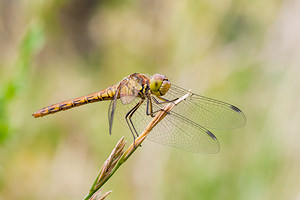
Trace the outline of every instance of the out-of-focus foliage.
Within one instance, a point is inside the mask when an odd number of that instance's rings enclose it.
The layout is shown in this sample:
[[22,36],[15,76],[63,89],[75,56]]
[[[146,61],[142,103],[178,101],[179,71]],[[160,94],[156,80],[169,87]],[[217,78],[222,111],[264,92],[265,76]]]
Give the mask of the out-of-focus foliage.
[[34,1],[1,0],[0,8],[0,199],[80,199],[85,196],[101,165],[122,135],[131,141],[130,132],[118,122],[114,123],[113,136],[108,135],[107,111],[109,102],[96,103],[38,119],[32,118],[31,114],[42,107],[64,100],[88,94],[116,83],[129,74],[136,72],[149,74],[160,73],[169,77],[171,81],[195,92],[234,104],[245,112],[248,122],[245,127],[230,131],[212,130],[221,142],[221,152],[215,155],[195,154],[146,142],[106,185],[103,191],[114,190],[108,198],[115,199],[259,199],[296,199],[300,197],[299,120],[300,98],[299,55],[300,49],[299,0],[280,1],[276,0],[255,1],[229,0],[224,1],[198,0],[165,0],[97,1],[63,0]]
[[0,133],[0,141],[5,140],[9,133],[12,133],[12,130],[10,130],[10,125],[9,121],[11,117],[7,110],[8,104],[16,98],[20,97],[19,93],[23,91],[24,87],[29,80],[27,80],[28,72],[31,65],[31,61],[36,52],[38,52],[43,44],[43,38],[44,36],[41,24],[38,24],[38,22],[32,22],[28,27],[28,29],[23,37],[19,48],[18,55],[17,59],[13,65],[14,74],[10,76],[6,82],[4,82],[0,89]]

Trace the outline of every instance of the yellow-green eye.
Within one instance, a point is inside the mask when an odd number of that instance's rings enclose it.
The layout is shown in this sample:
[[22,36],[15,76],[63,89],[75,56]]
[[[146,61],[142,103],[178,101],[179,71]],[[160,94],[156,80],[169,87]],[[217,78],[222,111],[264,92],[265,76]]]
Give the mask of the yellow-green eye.
[[160,80],[154,80],[150,81],[150,89],[152,92],[156,92],[159,91],[160,85],[161,87],[162,81]]
[[157,96],[162,96],[166,94],[169,89],[171,85],[171,84],[168,79],[168,78],[164,76],[159,74],[156,74],[152,76],[150,80],[150,89],[153,94]]

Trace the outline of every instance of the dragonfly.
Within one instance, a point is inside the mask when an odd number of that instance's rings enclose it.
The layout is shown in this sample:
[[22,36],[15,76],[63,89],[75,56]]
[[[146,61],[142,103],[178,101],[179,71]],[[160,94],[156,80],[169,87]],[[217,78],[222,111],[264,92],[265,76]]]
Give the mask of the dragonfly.
[[[164,104],[173,102],[182,96],[190,92],[187,90],[171,83],[169,79],[164,75],[156,74],[150,77],[139,73],[134,73],[121,80],[120,82],[100,91],[84,96],[65,101],[45,107],[32,114],[36,118],[63,111],[86,104],[101,101],[111,100],[108,111],[109,131],[111,135],[113,123],[115,116],[125,125],[129,127],[134,139],[142,132],[156,114],[163,109]],[[246,118],[243,112],[234,105],[193,93],[191,93],[187,98],[172,109],[161,122],[157,124],[147,138],[148,139],[163,145],[174,147],[192,152],[201,153],[217,153],[220,149],[220,145],[216,137],[209,129],[231,129],[241,127],[246,124]]]

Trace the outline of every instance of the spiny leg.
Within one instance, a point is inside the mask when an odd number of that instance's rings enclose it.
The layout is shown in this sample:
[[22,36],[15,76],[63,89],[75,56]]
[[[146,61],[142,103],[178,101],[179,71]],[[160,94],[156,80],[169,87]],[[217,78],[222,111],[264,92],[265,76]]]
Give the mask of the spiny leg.
[[[162,108],[155,111],[153,111],[152,102],[151,98],[147,98],[147,104],[146,115],[151,115],[151,117],[155,117],[155,116],[154,114],[160,111],[166,111],[162,109]],[[173,101],[168,101],[170,102],[159,102],[156,104],[168,103]],[[153,97],[152,98],[156,100],[154,101],[158,101]],[[150,113],[149,111],[150,108]]]
[[[150,98],[147,98],[147,106],[146,113],[147,115],[151,115],[151,117],[152,117],[156,116],[154,114],[160,111],[163,111],[163,109],[159,109],[155,111],[153,111],[152,102],[152,101],[151,98],[154,100],[155,103],[157,104],[161,104],[173,102],[179,98],[173,99],[175,100],[170,100],[162,98],[163,97],[157,97],[162,100],[164,101],[162,102],[160,102],[152,96],[150,96],[152,97]],[[149,109],[150,107],[150,111],[149,113]],[[168,112],[167,114],[169,114]]]
[[139,105],[129,114],[128,118],[138,138],[138,136],[139,136],[137,132],[131,119],[131,118],[135,112],[140,106],[144,101],[145,100],[141,100],[137,105]]
[[[158,110],[154,112],[153,111],[152,102],[151,98],[147,98],[147,104],[146,113],[149,117],[150,114],[152,118],[153,117],[156,115],[153,115],[159,111],[160,110]],[[150,108],[150,113],[149,111]]]
[[[131,118],[134,113],[140,106],[144,101],[143,99],[138,103],[126,114],[125,118],[128,125],[133,136],[134,140],[134,146],[135,144],[135,133],[138,138],[138,134],[135,128],[131,119]],[[128,120],[129,118],[129,122]]]
[[179,98],[172,99],[174,100],[169,100],[162,97],[156,96],[158,99],[162,100],[162,102],[159,102],[153,95],[152,97],[156,104],[161,104],[173,102],[177,100]]
[[126,114],[125,119],[127,123],[128,127],[129,127],[135,141],[135,135],[133,130],[132,129],[131,125],[128,120],[128,117],[133,110],[137,108],[136,107],[140,104],[139,103],[137,104]]

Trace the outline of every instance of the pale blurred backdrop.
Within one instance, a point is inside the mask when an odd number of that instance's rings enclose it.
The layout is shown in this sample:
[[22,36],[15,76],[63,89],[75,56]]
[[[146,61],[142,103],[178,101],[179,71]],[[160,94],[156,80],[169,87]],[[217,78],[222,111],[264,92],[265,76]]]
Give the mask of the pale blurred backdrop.
[[113,136],[109,136],[107,113],[109,102],[95,103],[35,120],[30,114],[45,106],[91,93],[116,83],[129,74],[136,72],[148,74],[160,73],[169,77],[172,82],[200,94],[231,103],[243,110],[248,120],[246,126],[233,130],[210,130],[220,139],[221,151],[217,154],[195,154],[146,141],[106,184],[103,191],[114,190],[108,199],[163,200],[197,199],[264,200],[300,199],[300,11],[300,0],[255,0],[251,1],[241,0],[101,0],[45,0],[0,0],[0,200],[83,199],[102,165],[118,140],[124,135],[127,141],[132,142],[131,133],[117,121],[114,125]]

